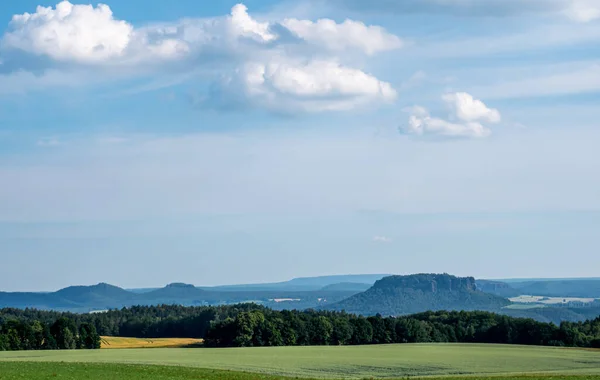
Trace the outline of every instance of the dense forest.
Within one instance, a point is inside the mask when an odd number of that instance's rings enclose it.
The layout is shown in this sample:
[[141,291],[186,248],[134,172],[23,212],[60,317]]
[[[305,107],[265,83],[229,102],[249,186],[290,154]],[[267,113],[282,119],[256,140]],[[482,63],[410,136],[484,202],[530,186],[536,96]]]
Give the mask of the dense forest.
[[514,318],[487,312],[474,311],[428,312],[409,316],[385,318],[379,315],[367,317],[335,312],[253,310],[241,313],[236,317],[214,323],[206,336],[206,345],[218,347],[272,346],[289,345],[344,345],[441,342],[490,343],[586,347],[600,347],[600,318],[582,323],[563,323],[559,326],[549,323],[537,322],[531,319]]
[[51,324],[45,322],[46,318],[41,320],[28,318],[23,319],[7,318],[0,319],[0,351],[35,350],[76,349],[99,349],[101,344],[101,340],[94,325],[89,323],[81,323],[78,327],[73,320],[62,315]]
[[379,315],[364,317],[343,312],[325,311],[277,311],[253,304],[242,304],[230,306],[207,307],[157,306],[143,306],[92,314],[73,314],[32,310],[4,309],[0,311],[0,350],[33,349],[94,348],[99,346],[99,335],[151,338],[168,337],[204,338],[207,346],[228,347],[302,345],[344,345],[436,342],[496,343],[588,347],[600,347],[600,318],[578,323],[565,322],[558,325],[478,311],[445,311],[429,312],[399,317],[383,317]]
[[259,309],[267,310],[255,304],[244,304],[228,306],[218,306],[188,307],[172,305],[146,306],[138,306],[98,313],[81,314],[29,309],[0,309],[0,324],[6,321],[17,320],[30,323],[38,321],[44,324],[51,324],[56,320],[63,317],[72,321],[76,327],[86,324],[92,325],[100,336],[114,336],[148,338],[174,337],[187,338],[204,338],[213,322],[235,317],[241,312]]

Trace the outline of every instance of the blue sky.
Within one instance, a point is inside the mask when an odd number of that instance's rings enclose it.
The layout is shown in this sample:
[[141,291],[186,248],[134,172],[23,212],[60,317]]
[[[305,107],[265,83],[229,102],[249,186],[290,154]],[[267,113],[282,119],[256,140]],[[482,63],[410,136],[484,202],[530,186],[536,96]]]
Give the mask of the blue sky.
[[0,290],[50,290],[74,284],[91,284],[103,281],[126,287],[158,286],[177,281],[205,285],[288,280],[292,277],[328,274],[442,272],[488,278],[597,276],[600,220],[600,108],[600,4],[593,0],[490,0],[485,2],[457,0],[407,0],[402,2],[342,0],[266,1],[108,1],[104,4],[29,0],[0,3],[0,260]]

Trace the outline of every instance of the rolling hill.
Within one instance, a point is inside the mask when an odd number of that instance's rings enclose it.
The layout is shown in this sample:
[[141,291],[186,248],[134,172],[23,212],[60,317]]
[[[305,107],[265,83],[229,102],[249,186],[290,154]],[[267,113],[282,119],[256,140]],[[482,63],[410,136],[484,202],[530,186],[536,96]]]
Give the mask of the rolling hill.
[[91,286],[74,286],[62,289],[52,294],[54,296],[63,299],[75,304],[90,304],[105,305],[126,302],[134,298],[133,294],[119,287],[104,283]]
[[474,278],[470,277],[461,278],[445,274],[418,274],[406,276],[389,276],[378,281],[367,291],[352,296],[347,299],[333,305],[329,305],[326,309],[337,310],[344,310],[350,313],[369,315],[377,314],[388,315],[401,315],[412,314],[427,310],[499,310],[510,303],[507,299],[477,290]]
[[345,285],[335,286],[331,289],[320,289],[304,291],[286,290],[274,288],[269,290],[248,288],[237,290],[209,290],[196,287],[192,285],[178,283],[170,284],[165,287],[144,292],[129,291],[112,285],[102,283],[97,285],[89,286],[73,286],[49,293],[12,293],[0,292],[0,308],[35,308],[45,310],[50,310],[80,312],[86,312],[111,309],[137,305],[146,305],[173,304],[187,306],[212,305],[253,302],[261,304],[276,309],[299,309],[314,308],[326,304],[340,301],[364,289],[349,288]]

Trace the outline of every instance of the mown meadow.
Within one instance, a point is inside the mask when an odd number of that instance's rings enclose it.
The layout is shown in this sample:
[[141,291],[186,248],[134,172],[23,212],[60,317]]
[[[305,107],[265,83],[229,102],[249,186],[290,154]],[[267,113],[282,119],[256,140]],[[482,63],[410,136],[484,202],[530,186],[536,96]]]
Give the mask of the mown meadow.
[[201,339],[185,338],[136,338],[114,337],[101,337],[101,349],[122,349],[145,348],[176,348],[197,347],[201,345],[203,341]]

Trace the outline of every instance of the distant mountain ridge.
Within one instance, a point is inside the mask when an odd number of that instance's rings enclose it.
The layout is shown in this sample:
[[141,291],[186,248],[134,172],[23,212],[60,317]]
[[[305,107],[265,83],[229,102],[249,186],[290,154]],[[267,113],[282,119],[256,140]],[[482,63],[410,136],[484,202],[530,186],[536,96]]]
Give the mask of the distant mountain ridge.
[[424,311],[451,310],[498,310],[511,303],[507,299],[478,290],[474,277],[458,277],[447,274],[417,274],[405,276],[389,276],[378,281],[367,291],[354,295],[336,304],[328,305],[326,309],[339,310],[344,310],[350,313],[370,315],[376,314],[389,315],[401,315],[412,314]]
[[571,297],[594,298],[600,298],[600,280],[587,280],[584,279],[580,280],[564,280],[540,281],[517,283],[509,284],[521,294],[534,295],[550,297]]
[[402,314],[442,309],[458,309],[495,311],[503,314],[559,323],[564,320],[575,321],[594,318],[600,314],[600,309],[596,304],[582,305],[576,303],[572,305],[544,306],[513,305],[509,308],[502,308],[508,302],[505,298],[526,294],[553,297],[577,297],[600,298],[600,280],[583,279],[515,282],[508,283],[496,280],[475,280],[471,277],[426,274],[406,276],[390,276],[374,274],[361,275],[344,275],[298,278],[278,283],[202,287],[181,283],[172,283],[163,288],[131,289],[127,290],[105,283],[89,286],[71,286],[55,292],[37,293],[14,293],[0,292],[0,308],[9,307],[78,312],[82,313],[140,305],[172,304],[186,306],[215,305],[254,302],[276,310],[289,309],[344,309],[360,314]]
[[373,285],[366,283],[360,283],[346,282],[338,283],[325,286],[320,290],[325,290],[334,291],[343,290],[361,292],[368,289]]
[[233,285],[228,285],[209,287],[201,287],[202,289],[215,291],[246,290],[272,290],[274,289],[296,291],[311,291],[318,290],[330,285],[345,283],[359,283],[372,285],[378,280],[390,274],[357,274],[355,275],[337,275],[310,277],[299,277],[288,281],[272,283],[247,284]]
[[515,297],[521,295],[528,295],[549,297],[600,298],[600,279],[585,279],[561,279],[539,280],[512,281],[508,282],[497,280],[476,280],[477,285],[480,290],[505,297]]
[[[45,310],[84,312],[120,308],[129,306],[142,305],[176,304],[186,306],[212,305],[251,302],[259,303],[276,309],[289,308],[303,309],[308,308],[313,308],[328,302],[337,302],[358,292],[363,289],[354,290],[343,287],[330,289],[321,286],[317,283],[304,291],[273,288],[267,289],[241,287],[236,290],[232,289],[224,290],[217,288],[199,288],[193,285],[180,283],[174,283],[162,288],[152,289],[142,292],[131,291],[104,283],[90,286],[72,286],[54,292],[46,293],[21,292],[14,293],[0,292],[0,308],[35,308]],[[281,302],[282,299],[287,300],[295,300],[292,302]]]

